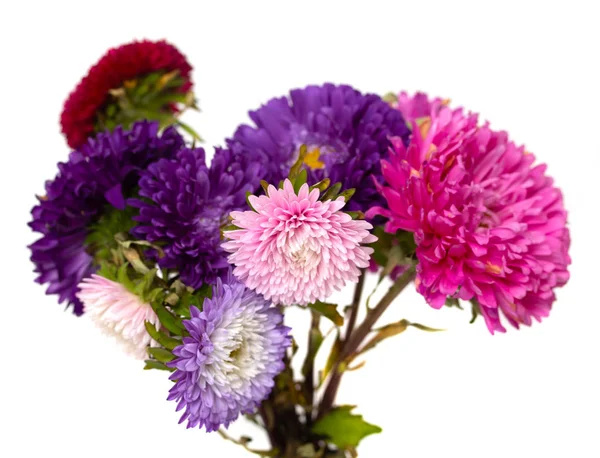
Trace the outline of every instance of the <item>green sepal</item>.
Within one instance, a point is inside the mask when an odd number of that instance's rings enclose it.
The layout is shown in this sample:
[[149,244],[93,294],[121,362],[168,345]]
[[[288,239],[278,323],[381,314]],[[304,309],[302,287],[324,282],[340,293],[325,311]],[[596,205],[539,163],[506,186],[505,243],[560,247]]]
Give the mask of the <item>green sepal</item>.
[[172,361],[175,357],[172,352],[166,349],[159,347],[148,347],[147,350],[149,355],[160,362],[165,363]]
[[261,179],[260,184],[262,188],[266,195],[268,192],[269,183],[266,181]]
[[330,185],[331,181],[329,178],[326,178],[309,187],[311,192],[314,189],[318,189],[321,193],[325,192]]
[[392,92],[387,92],[382,98],[386,103],[390,104],[394,104],[398,102],[398,99],[397,94],[396,94]]
[[175,371],[175,369],[173,368],[168,367],[165,363],[159,361],[153,360],[145,360],[145,365],[143,369],[146,370],[156,369],[157,370],[163,370],[171,372]]
[[246,202],[248,206],[252,211],[256,212],[256,211],[250,202],[250,201],[249,197],[254,195],[249,191],[247,191],[246,194]]
[[478,317],[479,316],[481,315],[480,306],[477,300],[475,299],[471,299],[470,302],[472,306],[472,316],[470,322],[470,324],[474,323]]
[[365,218],[365,214],[361,211],[347,211],[346,213],[354,220],[362,220]]
[[334,184],[322,194],[319,200],[324,201],[330,200],[334,200],[337,198],[342,186],[342,184],[338,182]]
[[348,202],[352,197],[355,193],[356,189],[354,188],[349,188],[351,189],[347,189],[340,193],[338,197],[343,197],[346,202]]
[[307,181],[307,173],[306,169],[302,169],[298,174],[296,178],[293,183],[294,190],[296,194],[298,194],[300,190],[300,189]]
[[461,309],[459,310],[463,310],[463,308],[458,299],[456,298],[451,297],[447,297],[445,303],[446,306],[449,307],[455,307]]
[[300,146],[297,160],[291,167],[288,177],[291,182],[294,183],[304,163],[304,160],[308,152],[307,146],[304,144]]

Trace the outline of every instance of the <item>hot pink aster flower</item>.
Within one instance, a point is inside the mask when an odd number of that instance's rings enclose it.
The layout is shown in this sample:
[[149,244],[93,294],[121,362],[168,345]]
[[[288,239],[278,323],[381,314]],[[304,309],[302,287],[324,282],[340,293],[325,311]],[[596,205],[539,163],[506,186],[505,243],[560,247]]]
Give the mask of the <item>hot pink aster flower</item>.
[[368,212],[369,217],[378,214],[387,217],[386,231],[393,233],[400,229],[414,232],[419,262],[417,288],[434,308],[441,308],[448,296],[464,299],[476,299],[490,332],[505,330],[500,320],[500,311],[510,324],[518,328],[519,324],[530,325],[533,318],[539,321],[548,315],[555,297],[554,288],[564,285],[569,277],[567,267],[570,263],[568,252],[570,241],[562,195],[545,173],[546,165],[534,165],[535,157],[510,141],[506,133],[491,130],[487,124],[478,127],[476,115],[463,113],[462,109],[450,110],[437,99],[429,103],[422,93],[410,100],[406,99],[398,106],[413,125],[413,135],[407,149],[400,140],[393,142],[389,161],[382,161],[382,169],[387,186],[379,185],[379,189],[387,201],[389,209],[377,207]]
[[80,292],[76,295],[83,303],[85,312],[104,333],[115,338],[120,346],[128,353],[138,359],[147,359],[147,346],[155,346],[156,342],[149,335],[145,327],[145,321],[150,321],[158,330],[160,323],[157,316],[149,304],[145,303],[136,295],[129,291],[121,284],[95,274],[82,281],[79,285]]
[[266,299],[278,304],[305,304],[326,298],[349,282],[357,282],[360,275],[360,269],[368,267],[372,249],[360,245],[374,242],[377,238],[370,234],[371,224],[363,220],[353,220],[348,214],[341,211],[346,203],[342,196],[335,200],[319,201],[319,189],[310,190],[305,183],[296,194],[290,181],[285,179],[283,190],[269,185],[266,196],[250,196],[249,200],[255,211],[232,212],[233,224],[241,229],[225,232],[225,236],[231,240],[222,245],[230,253],[229,262],[235,265],[234,274],[250,288],[263,295]]

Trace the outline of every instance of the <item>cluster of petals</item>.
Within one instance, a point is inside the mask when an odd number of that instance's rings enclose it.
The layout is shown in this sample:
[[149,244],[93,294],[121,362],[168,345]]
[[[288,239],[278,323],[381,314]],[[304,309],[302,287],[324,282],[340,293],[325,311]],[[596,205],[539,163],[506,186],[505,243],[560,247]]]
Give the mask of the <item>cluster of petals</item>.
[[506,133],[491,130],[487,124],[479,126],[477,116],[458,109],[451,109],[440,99],[429,100],[423,93],[412,97],[401,93],[397,106],[412,125],[413,133],[408,148],[401,140],[393,141],[389,160],[381,162],[385,184],[377,184],[389,207],[374,207],[368,212],[369,216],[380,215],[387,216],[386,231],[392,233],[401,230],[413,232],[417,246],[418,268],[417,287],[432,307],[441,308],[448,297],[476,301],[490,331],[504,331],[500,311],[511,325],[530,324],[547,316],[555,299],[554,289],[565,284],[569,277],[567,268],[570,263],[568,251],[570,241],[562,195],[547,175],[545,164],[534,165],[535,157],[510,141]]
[[121,284],[93,273],[92,276],[84,279],[79,285],[77,296],[84,306],[84,310],[90,318],[104,333],[115,338],[117,342],[127,353],[136,358],[142,360],[147,358],[147,347],[158,345],[151,338],[145,327],[145,322],[148,321],[158,329],[160,325],[159,319],[150,304],[143,301],[140,297],[129,291]]
[[250,196],[249,201],[254,210],[242,212],[236,211],[231,213],[233,224],[239,229],[225,232],[225,236],[231,239],[222,245],[230,253],[229,262],[236,266],[233,273],[249,287],[275,303],[287,305],[296,304],[306,304],[319,300],[324,300],[336,290],[340,290],[345,284],[358,281],[362,269],[369,266],[369,259],[373,249],[361,245],[374,242],[377,238],[370,234],[371,224],[363,220],[355,220],[340,210],[347,204],[342,196],[335,200],[319,201],[320,191],[303,184],[297,194],[290,181],[286,179],[281,190],[269,185],[266,196]]
[[162,40],[154,42],[147,40],[133,42],[117,47],[109,49],[105,55],[93,66],[69,96],[65,103],[61,117],[61,127],[70,147],[77,148],[83,145],[94,132],[96,115],[106,101],[111,89],[120,88],[126,81],[138,78],[156,71],[178,71],[185,82],[181,88],[182,92],[188,91],[192,86],[190,75],[192,68],[182,53],[172,45]]
[[227,426],[241,414],[253,412],[270,393],[274,385],[274,378],[284,369],[283,356],[291,343],[290,328],[283,325],[283,315],[276,307],[229,275],[224,284],[219,277],[213,292],[213,298],[205,299],[202,310],[190,306],[191,317],[183,322],[189,334],[173,352],[177,358],[167,364],[175,370],[171,377],[175,382],[167,399],[177,401],[177,410],[183,412],[180,422],[187,421],[187,428],[204,427],[208,431],[218,430],[220,426]]

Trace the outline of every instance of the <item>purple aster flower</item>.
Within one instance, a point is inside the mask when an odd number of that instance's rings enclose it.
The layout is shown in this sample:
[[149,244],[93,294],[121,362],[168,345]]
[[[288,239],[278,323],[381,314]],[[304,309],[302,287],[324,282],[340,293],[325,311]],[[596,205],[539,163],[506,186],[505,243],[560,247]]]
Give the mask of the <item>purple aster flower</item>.
[[356,188],[357,192],[349,204],[349,210],[366,210],[376,203],[383,203],[375,188],[371,175],[381,177],[380,160],[386,154],[390,145],[388,137],[400,137],[407,143],[409,135],[409,130],[401,114],[392,108],[378,96],[373,94],[364,95],[349,86],[325,84],[291,91],[289,97],[274,98],[255,111],[250,111],[250,117],[256,126],[241,125],[227,144],[236,157],[247,155],[262,164],[261,178],[275,184],[287,177],[290,167],[297,159],[300,146],[306,144],[309,153],[305,160],[309,173],[309,183],[314,183],[326,177],[330,178],[332,183],[341,182],[344,189]]
[[217,149],[210,169],[205,165],[205,151],[201,148],[180,150],[175,159],[163,159],[152,165],[141,175],[139,195],[146,199],[131,199],[130,204],[139,208],[139,215],[134,218],[139,224],[132,230],[134,235],[147,241],[162,243],[165,255],[158,261],[162,267],[178,269],[183,282],[196,289],[205,283],[213,284],[216,278],[225,276],[229,267],[226,254],[221,247],[221,227],[227,224],[230,211],[242,209],[247,205],[245,200],[246,192],[252,189],[251,182],[256,180],[259,164],[248,162],[247,157],[234,162],[229,150]]
[[96,269],[90,247],[86,242],[92,226],[107,212],[126,209],[125,198],[129,196],[137,185],[139,172],[158,159],[173,156],[184,144],[182,137],[172,128],[167,129],[159,136],[157,123],[143,121],[134,124],[130,130],[117,129],[110,133],[102,133],[71,153],[67,162],[58,164],[59,171],[55,179],[46,183],[46,195],[39,198],[39,204],[32,209],[33,220],[29,224],[33,230],[41,233],[42,237],[30,246],[38,283],[48,284],[47,294],[58,294],[60,303],[66,301],[68,306],[72,306],[76,315],[83,314],[83,305],[76,296],[81,280],[91,275]]
[[283,357],[292,339],[288,336],[290,329],[282,325],[282,313],[261,296],[246,288],[229,275],[225,284],[219,279],[214,289],[212,299],[205,299],[202,311],[191,306],[191,318],[183,322],[190,336],[184,337],[182,345],[175,348],[173,352],[177,358],[167,365],[176,369],[170,378],[176,382],[170,391],[168,399],[178,401],[177,411],[184,410],[180,423],[187,421],[187,428],[205,427],[207,431],[215,431],[222,425],[226,427],[241,414],[250,413],[268,396],[274,385],[274,377],[284,369]]

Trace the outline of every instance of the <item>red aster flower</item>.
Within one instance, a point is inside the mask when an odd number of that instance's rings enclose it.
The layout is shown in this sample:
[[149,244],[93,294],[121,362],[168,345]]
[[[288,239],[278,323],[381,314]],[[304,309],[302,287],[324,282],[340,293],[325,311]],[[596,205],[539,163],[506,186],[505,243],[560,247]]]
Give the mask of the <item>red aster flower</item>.
[[90,70],[70,95],[65,103],[61,117],[61,127],[70,147],[77,149],[97,131],[111,129],[120,124],[126,127],[141,118],[157,120],[164,124],[173,123],[173,114],[179,111],[178,103],[184,103],[188,106],[193,105],[193,97],[190,91],[192,84],[190,78],[191,66],[183,55],[175,47],[164,41],[153,42],[145,40],[127,44],[109,50]]

